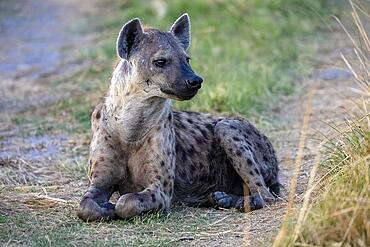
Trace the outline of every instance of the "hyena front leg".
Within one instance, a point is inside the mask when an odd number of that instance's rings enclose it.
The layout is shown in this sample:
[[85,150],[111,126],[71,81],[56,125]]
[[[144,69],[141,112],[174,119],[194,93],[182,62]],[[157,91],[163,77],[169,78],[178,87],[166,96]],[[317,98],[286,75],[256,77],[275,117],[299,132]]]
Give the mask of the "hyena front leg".
[[[90,183],[89,187],[83,196],[80,202],[77,214],[80,218],[86,221],[107,220],[115,218],[115,208],[113,204],[109,203],[110,198],[114,191],[114,187],[118,182],[118,174],[121,172],[116,167],[118,161],[105,152],[98,152],[90,155]],[[107,148],[102,141],[99,145],[99,149],[107,151]]]
[[223,147],[235,170],[249,188],[250,194],[251,195],[243,197],[227,194],[224,192],[214,192],[211,196],[213,203],[222,207],[234,207],[242,210],[249,211],[263,208],[268,203],[275,200],[275,198],[270,192],[265,183],[263,175],[264,171],[264,164],[257,164],[254,151],[250,144],[254,141],[248,137],[245,132],[250,126],[242,120],[236,119],[225,119],[216,124],[215,133],[219,140],[221,146]]
[[89,187],[81,199],[77,213],[78,217],[86,221],[109,220],[115,218],[115,214],[114,205],[108,202],[114,190],[114,187],[120,175],[120,171],[118,167],[119,157],[114,148],[114,144],[112,138],[104,129],[104,125],[100,118],[102,118],[101,105],[98,105],[92,115],[92,129],[93,137],[90,146],[89,169],[89,181],[90,179]]
[[[125,194],[120,197],[116,204],[116,215],[125,219],[150,211],[169,211],[173,194],[174,184],[174,176],[175,156],[174,144],[170,141],[165,145],[161,145],[151,144],[152,146],[144,145],[137,154],[137,158],[135,166],[137,172],[130,172],[136,187],[143,187],[144,189],[138,192]],[[159,138],[151,138],[154,139],[161,139]]]
[[[132,193],[128,193],[121,196],[118,200],[115,207],[115,211],[116,215],[123,219],[127,219],[140,214],[150,211],[157,211],[161,210],[166,212],[170,209],[174,183],[174,175],[170,173],[164,176],[159,175],[155,173],[151,174],[145,174],[150,176],[155,175],[151,177],[153,178],[148,180],[150,184],[146,185],[144,190],[138,192]],[[156,170],[160,168],[155,168],[151,171]]]

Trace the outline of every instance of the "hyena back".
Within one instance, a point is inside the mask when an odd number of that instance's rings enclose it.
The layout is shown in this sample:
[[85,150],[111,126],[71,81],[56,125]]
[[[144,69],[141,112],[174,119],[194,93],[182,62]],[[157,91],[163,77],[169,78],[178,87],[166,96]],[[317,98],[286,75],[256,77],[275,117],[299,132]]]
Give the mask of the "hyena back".
[[[180,100],[189,100],[198,92],[203,81],[192,69],[186,52],[190,43],[190,21],[188,15],[184,13],[172,26],[169,32],[162,32],[156,29],[143,29],[138,19],[131,20],[123,26],[117,40],[117,52],[120,60],[113,73],[110,88],[105,101],[96,107],[91,117],[92,127],[92,138],[90,146],[89,169],[90,184],[81,201],[77,214],[84,220],[107,220],[115,218],[129,218],[148,211],[169,210],[173,202],[177,201],[192,206],[211,206],[227,208],[232,207],[246,211],[262,208],[279,194],[278,163],[272,146],[268,139],[246,120],[239,117],[224,117],[192,112],[178,112],[172,110],[171,99]],[[111,196],[115,191],[119,191],[120,197],[115,205],[109,202]]]

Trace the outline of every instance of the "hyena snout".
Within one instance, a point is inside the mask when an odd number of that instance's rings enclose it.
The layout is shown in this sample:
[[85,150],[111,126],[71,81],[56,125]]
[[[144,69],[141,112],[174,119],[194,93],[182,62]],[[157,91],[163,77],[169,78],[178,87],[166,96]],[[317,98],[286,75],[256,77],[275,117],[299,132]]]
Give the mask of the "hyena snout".
[[190,78],[186,80],[186,84],[188,88],[188,89],[193,90],[197,90],[201,88],[201,85],[203,81],[203,79],[199,76],[195,74],[192,74],[194,75],[190,77]]

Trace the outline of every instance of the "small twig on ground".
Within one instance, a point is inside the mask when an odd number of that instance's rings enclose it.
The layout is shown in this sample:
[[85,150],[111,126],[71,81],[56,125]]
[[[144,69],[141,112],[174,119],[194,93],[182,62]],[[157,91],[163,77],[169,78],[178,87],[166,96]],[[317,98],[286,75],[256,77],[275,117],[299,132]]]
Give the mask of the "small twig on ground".
[[45,199],[58,202],[64,203],[68,203],[69,202],[63,199],[57,198],[56,198],[44,195],[40,195],[36,197],[40,198]]

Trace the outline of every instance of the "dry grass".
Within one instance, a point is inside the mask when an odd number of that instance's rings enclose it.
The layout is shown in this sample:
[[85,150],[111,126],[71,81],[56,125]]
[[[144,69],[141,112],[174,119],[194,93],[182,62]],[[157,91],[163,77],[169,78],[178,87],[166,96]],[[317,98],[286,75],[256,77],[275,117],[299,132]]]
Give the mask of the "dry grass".
[[[318,153],[312,170],[310,179],[297,220],[293,226],[291,219],[285,223],[292,229],[289,234],[280,234],[275,243],[276,246],[370,246],[370,122],[369,118],[370,94],[370,73],[369,69],[370,63],[370,42],[365,28],[359,14],[366,18],[370,17],[358,2],[349,1],[352,8],[352,16],[357,32],[358,41],[347,29],[340,20],[336,19],[348,36],[352,43],[355,59],[350,59],[341,53],[343,61],[351,71],[356,81],[356,87],[349,88],[358,94],[357,100],[352,102],[355,107],[349,110],[346,123],[331,126],[338,133],[335,137],[323,143],[322,154]],[[316,168],[319,168],[319,176],[316,176]],[[320,155],[324,156],[320,163]]]

